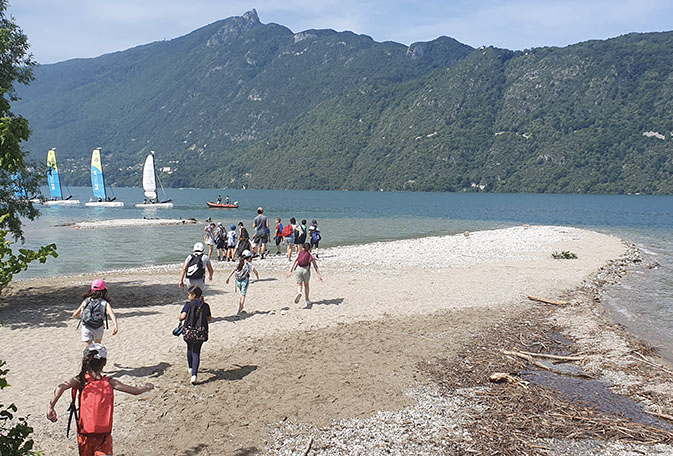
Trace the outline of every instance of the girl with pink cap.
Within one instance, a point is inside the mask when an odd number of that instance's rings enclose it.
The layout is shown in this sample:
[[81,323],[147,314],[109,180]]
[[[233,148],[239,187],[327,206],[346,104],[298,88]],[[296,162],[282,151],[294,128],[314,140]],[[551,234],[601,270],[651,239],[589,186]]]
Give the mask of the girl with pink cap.
[[103,279],[95,279],[92,283],[89,291],[81,295],[84,299],[78,308],[72,313],[72,318],[80,318],[82,339],[86,349],[91,343],[101,343],[108,316],[112,320],[113,328],[113,335],[117,335],[118,329],[116,317],[110,305],[111,300],[107,294],[107,285]]

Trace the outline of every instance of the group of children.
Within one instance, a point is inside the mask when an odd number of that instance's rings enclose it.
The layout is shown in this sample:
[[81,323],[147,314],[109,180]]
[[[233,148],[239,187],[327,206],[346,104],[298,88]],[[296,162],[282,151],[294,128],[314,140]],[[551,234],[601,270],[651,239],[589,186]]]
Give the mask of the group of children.
[[[66,390],[71,389],[72,403],[69,410],[75,416],[80,456],[92,456],[112,454],[112,423],[114,404],[114,390],[136,395],[152,390],[154,386],[150,382],[140,387],[127,385],[118,380],[104,376],[102,372],[107,360],[107,350],[102,344],[103,333],[109,319],[112,323],[112,335],[118,334],[117,320],[111,305],[106,282],[102,279],[95,279],[83,296],[83,300],[73,313],[71,318],[80,318],[81,338],[84,348],[81,370],[77,376],[67,379],[56,387],[48,406],[47,417],[50,421],[56,422],[58,417],[54,407]],[[253,252],[258,251],[261,256],[269,251],[264,243],[252,243],[242,221],[237,227],[232,224],[227,231],[221,223],[211,223],[206,228],[206,244],[210,247],[206,257],[202,243],[196,242],[194,251],[185,262],[180,281],[181,287],[185,276],[189,278],[188,298],[179,315],[180,324],[173,334],[182,335],[187,345],[188,372],[191,384],[197,384],[202,344],[208,340],[208,323],[212,320],[211,309],[204,299],[205,273],[209,272],[211,281],[213,272],[209,262],[210,256],[217,247],[219,261],[239,261],[224,281],[228,284],[233,276],[239,295],[238,315],[245,314],[244,307],[250,276],[254,273],[259,281],[259,274],[252,263]],[[288,259],[292,264],[287,276],[294,275],[297,286],[297,292],[294,302],[298,303],[304,293],[306,307],[310,307],[309,292],[309,283],[312,265],[322,282],[322,277],[316,262],[321,234],[316,219],[307,228],[305,219],[298,225],[293,217],[285,227],[277,217],[274,235],[278,255],[282,254],[280,250],[281,243],[287,245]],[[187,271],[191,269],[190,260],[197,256],[197,265],[202,268],[201,279],[192,280]],[[293,263],[292,254],[296,249],[297,255]],[[310,253],[315,247],[316,255]]]
[[289,263],[291,262],[293,253],[299,253],[304,243],[308,242],[316,257],[318,257],[318,250],[322,235],[318,224],[315,218],[307,227],[307,220],[302,220],[299,224],[293,216],[287,225],[283,225],[281,218],[277,217],[272,239],[270,226],[266,227],[267,233],[266,237],[255,237],[251,238],[243,222],[229,225],[228,229],[220,222],[212,222],[205,226],[204,242],[208,249],[208,259],[216,250],[218,261],[237,261],[245,250],[252,252],[254,257],[260,256],[262,258],[269,254],[268,240],[273,239],[276,247],[276,255],[281,255],[281,245],[285,245]]

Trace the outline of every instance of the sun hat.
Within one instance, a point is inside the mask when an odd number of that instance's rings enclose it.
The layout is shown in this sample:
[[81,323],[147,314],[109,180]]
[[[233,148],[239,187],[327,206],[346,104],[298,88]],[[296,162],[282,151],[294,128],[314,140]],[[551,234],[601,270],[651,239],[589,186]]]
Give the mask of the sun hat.
[[222,226],[222,223],[221,222],[217,222],[217,226]]
[[252,255],[250,251],[246,249],[246,250],[243,251],[241,255],[242,257],[247,258],[251,257]]
[[193,251],[196,252],[203,252],[204,248],[203,243],[199,242],[196,242],[193,247]]
[[95,279],[91,284],[91,290],[94,291],[101,291],[107,289],[106,284],[106,282],[102,279]]
[[92,356],[96,359],[107,359],[107,350],[102,344],[98,343],[91,343],[84,349],[83,356],[84,359],[89,353],[95,351],[96,353]]
[[231,224],[229,228],[230,230],[234,230],[236,229],[236,225],[235,224]]

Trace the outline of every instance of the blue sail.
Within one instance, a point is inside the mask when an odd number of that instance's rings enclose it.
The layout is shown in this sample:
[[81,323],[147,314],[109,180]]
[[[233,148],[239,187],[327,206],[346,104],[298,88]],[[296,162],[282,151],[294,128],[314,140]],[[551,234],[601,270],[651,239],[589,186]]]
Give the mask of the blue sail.
[[92,153],[91,166],[91,178],[92,186],[94,197],[98,198],[103,201],[106,201],[106,193],[103,173],[101,160],[100,153],[100,149],[94,149]]
[[56,154],[54,149],[50,149],[48,153],[47,162],[47,176],[50,193],[52,199],[59,200],[63,199],[62,191],[61,186],[56,159]]

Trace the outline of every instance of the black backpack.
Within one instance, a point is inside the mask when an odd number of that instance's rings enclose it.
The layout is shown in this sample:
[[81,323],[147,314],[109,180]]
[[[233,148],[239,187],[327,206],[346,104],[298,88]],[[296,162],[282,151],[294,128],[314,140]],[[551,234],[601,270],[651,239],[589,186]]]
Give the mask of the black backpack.
[[192,254],[189,260],[187,267],[186,277],[189,279],[200,279],[204,277],[205,273],[205,268],[203,264],[203,253],[197,254]]
[[104,307],[100,305],[102,300],[100,298],[96,299],[89,297],[86,300],[81,316],[81,323],[90,328],[96,329],[102,327],[107,321],[106,307],[107,303]]
[[183,339],[187,342],[203,342],[208,340],[208,322],[206,312],[204,312],[204,307],[208,305],[202,300],[200,301],[191,301],[191,306],[184,321],[183,332]]

